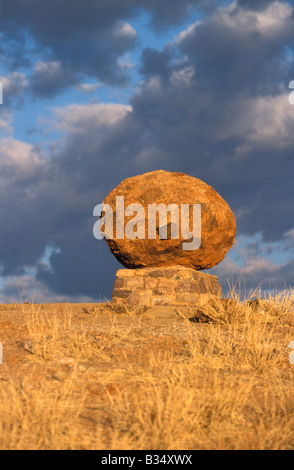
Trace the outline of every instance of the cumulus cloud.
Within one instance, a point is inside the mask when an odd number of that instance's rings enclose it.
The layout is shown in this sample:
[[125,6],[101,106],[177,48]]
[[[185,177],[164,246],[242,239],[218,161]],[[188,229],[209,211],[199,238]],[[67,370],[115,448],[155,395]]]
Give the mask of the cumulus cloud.
[[[39,95],[51,96],[76,81],[80,73],[95,77],[102,81],[113,84],[123,84],[127,81],[126,70],[119,61],[123,55],[136,46],[137,36],[136,31],[131,22],[140,12],[144,11],[150,13],[153,24],[161,28],[166,28],[170,25],[179,23],[187,14],[191,6],[201,6],[214,3],[200,0],[147,0],[111,0],[100,2],[93,0],[68,0],[61,2],[57,0],[53,0],[49,3],[45,0],[32,0],[28,3],[24,0],[4,0],[3,17],[2,26],[4,30],[4,40],[7,48],[14,56],[12,63],[13,67],[24,64],[25,48],[29,48],[29,43],[25,39],[27,33],[35,43],[34,50],[40,56],[44,56],[42,62],[48,62],[47,67],[51,64],[51,70],[47,79],[44,73],[44,67],[40,70],[36,70],[33,79],[33,90]],[[17,55],[17,48],[20,44],[23,50],[23,55]],[[65,76],[61,77],[57,63],[65,72]],[[61,78],[58,83],[57,76]]]
[[0,166],[1,174],[0,179],[2,182],[8,178],[13,178],[14,182],[16,177],[23,179],[29,176],[35,175],[36,170],[40,165],[40,157],[34,150],[32,145],[19,141],[11,137],[0,139]]
[[55,108],[54,113],[58,128],[68,133],[77,134],[96,130],[106,126],[108,128],[122,119],[127,113],[131,111],[131,106],[109,103],[92,103],[94,104],[78,105],[70,105],[64,108]]

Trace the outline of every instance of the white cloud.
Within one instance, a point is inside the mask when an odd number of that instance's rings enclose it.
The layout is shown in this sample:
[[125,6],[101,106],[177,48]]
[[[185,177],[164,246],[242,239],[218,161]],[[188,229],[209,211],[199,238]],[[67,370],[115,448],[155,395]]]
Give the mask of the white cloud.
[[51,61],[53,62],[38,62],[35,66],[35,70],[34,68],[35,73],[42,74],[56,75],[62,72],[62,66],[60,62],[56,61]]
[[104,103],[93,103],[95,104],[77,105],[71,105],[64,108],[55,108],[54,113],[58,122],[54,125],[66,132],[84,133],[86,131],[92,128],[105,127],[112,126],[125,117],[127,113],[133,109],[129,106],[120,104]]
[[245,264],[241,266],[230,258],[230,255],[226,255],[228,256],[217,266],[210,273],[220,276],[223,279],[234,279],[239,278],[244,281],[251,280],[258,284],[267,280],[275,282],[278,279],[280,271],[287,266],[287,263],[279,264],[274,263],[268,259],[261,256],[249,257],[245,259]]
[[272,36],[273,35],[280,32],[285,26],[293,28],[290,22],[292,13],[292,8],[289,4],[277,1],[269,5],[267,9],[257,12],[256,16],[258,24],[257,26],[260,31],[264,34]]
[[241,235],[237,236],[235,244],[226,257],[222,262],[211,270],[211,274],[215,274],[224,280],[225,279],[231,283],[236,284],[241,283],[250,288],[250,285],[260,286],[264,289],[273,289],[278,288],[283,290],[285,286],[293,284],[293,251],[294,229],[285,233],[283,241],[273,243],[265,243],[262,239],[262,234],[259,233],[254,236],[245,236]]
[[250,258],[246,260],[246,262],[245,266],[241,269],[242,274],[247,275],[257,276],[259,275],[264,277],[265,273],[269,274],[273,273],[278,270],[281,266],[277,265],[273,263],[269,260],[259,256],[259,257]]
[[255,117],[255,122],[256,134],[251,136],[251,140],[261,142],[265,142],[272,148],[289,148],[293,143],[294,113],[288,101],[288,94],[283,94],[273,97],[262,97],[255,101],[253,108],[253,113]]
[[243,125],[248,127],[243,129],[244,135],[248,134],[245,141],[247,148],[246,152],[251,151],[251,149],[257,145],[274,150],[286,150],[291,148],[293,144],[294,113],[288,100],[288,94],[284,93],[276,96],[267,96],[249,100],[245,112],[245,121]]
[[193,35],[196,29],[201,23],[200,21],[197,21],[187,27],[187,29],[183,31],[175,37],[174,42],[178,45],[184,40],[190,36]]
[[16,177],[16,174],[23,174],[23,176],[28,176],[38,168],[41,162],[40,156],[35,152],[34,147],[30,144],[17,140],[11,137],[7,137],[0,140],[0,167],[1,171],[7,170]]
[[239,9],[236,0],[229,7],[217,10],[211,17],[212,20],[220,23],[226,26],[226,28],[238,31],[240,33],[243,31],[247,36],[249,31],[259,31],[261,34],[269,36],[274,36],[284,31],[286,33],[285,28],[289,30],[293,27],[291,19],[292,13],[292,8],[289,4],[277,1],[270,4],[264,10],[257,11]]
[[28,81],[25,76],[26,75],[19,73],[15,72],[10,75],[6,77],[5,76],[0,80],[2,80],[4,92],[11,93],[21,92],[23,88],[27,86],[28,85]]
[[[262,35],[270,37],[287,34],[293,29],[292,12],[292,8],[289,4],[277,1],[273,2],[265,9],[260,11],[244,10],[238,7],[237,1],[233,1],[228,7],[218,8],[205,22],[218,24],[223,28],[224,26],[228,30],[232,30],[237,31],[240,36],[243,32],[247,37],[249,32],[260,32]],[[202,22],[196,21],[178,35],[175,39],[176,44],[180,45],[186,39],[194,35],[196,29]]]
[[[227,109],[231,108],[232,115],[236,113],[236,108],[240,109],[239,117],[228,125],[228,121],[225,119],[219,121],[219,125],[214,129],[213,138],[216,142],[221,140],[237,138],[241,141],[236,149],[236,157],[240,159],[244,158],[254,150],[260,148],[279,151],[291,149],[293,145],[293,138],[294,118],[293,107],[289,104],[287,91],[275,96],[266,96],[252,97],[248,98],[241,95],[239,100],[227,104]],[[230,112],[226,115],[230,116]],[[239,139],[241,135],[243,138]]]
[[119,21],[116,25],[114,31],[114,35],[119,38],[126,38],[133,39],[135,38],[137,34],[135,29],[128,23],[123,22]]
[[173,72],[170,81],[171,79],[171,84],[174,86],[187,86],[191,84],[192,78],[193,80],[195,70],[192,66],[188,66]]
[[94,93],[98,90],[96,89],[102,86],[99,82],[96,83],[92,83],[94,84],[89,83],[81,84],[77,85],[76,88],[77,89],[85,93]]

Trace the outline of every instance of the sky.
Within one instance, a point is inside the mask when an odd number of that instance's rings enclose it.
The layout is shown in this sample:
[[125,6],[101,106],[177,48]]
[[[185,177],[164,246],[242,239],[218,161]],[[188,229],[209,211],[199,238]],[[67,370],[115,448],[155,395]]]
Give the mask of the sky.
[[185,173],[201,179],[214,188],[227,202],[236,216],[237,235],[235,244],[221,263],[207,272],[218,276],[225,296],[231,284],[248,290],[260,288],[264,291],[294,287],[294,102],[289,85],[294,79],[294,1],[248,0],[222,1],[198,0],[2,0],[0,23],[1,36],[0,76],[3,88],[3,103],[0,108],[0,302],[95,302],[110,299],[116,271],[122,267],[111,253],[105,241],[93,237],[93,209],[125,178],[159,169]]

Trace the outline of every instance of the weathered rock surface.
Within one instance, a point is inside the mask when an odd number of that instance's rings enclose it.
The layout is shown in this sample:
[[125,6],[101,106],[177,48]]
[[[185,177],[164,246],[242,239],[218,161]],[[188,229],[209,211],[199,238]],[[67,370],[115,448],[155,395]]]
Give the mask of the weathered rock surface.
[[[126,179],[121,183],[105,198],[104,203],[110,205],[114,214],[113,238],[106,240],[114,256],[127,268],[133,268],[169,266],[179,265],[189,267],[198,270],[208,269],[218,264],[225,256],[234,243],[236,234],[236,223],[234,215],[229,206],[213,188],[200,180],[182,173],[168,172],[160,170]],[[124,207],[133,204],[140,204],[145,210],[143,239],[129,239],[125,234],[123,239],[119,239],[116,234],[117,225],[121,219],[122,213],[117,210],[117,196],[124,196]],[[156,222],[156,239],[148,239],[148,209],[149,204],[166,204],[164,205],[176,204],[179,208],[180,219],[178,224],[179,230],[179,238],[175,239],[172,231],[175,221],[168,211],[166,222],[166,236],[162,236],[160,229],[160,222],[158,216]],[[182,203],[189,205],[189,229],[193,232],[193,204],[201,204],[201,245],[196,249],[183,250],[183,243],[189,240],[182,236],[182,228],[181,207]],[[136,211],[130,216],[124,216],[124,230],[129,221],[135,217]],[[142,219],[139,222],[142,229]]]
[[158,306],[188,306],[186,305],[200,306],[211,299],[221,296],[221,287],[216,276],[211,275],[197,271],[193,269],[180,266],[160,268],[122,269],[117,271],[116,278],[114,285],[111,303],[123,305],[136,305],[149,307]]

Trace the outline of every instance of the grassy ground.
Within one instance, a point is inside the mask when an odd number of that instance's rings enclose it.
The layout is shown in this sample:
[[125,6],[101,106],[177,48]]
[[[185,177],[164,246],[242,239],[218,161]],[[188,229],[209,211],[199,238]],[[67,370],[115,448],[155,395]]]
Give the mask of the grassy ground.
[[287,291],[267,299],[254,302],[242,301],[232,292],[232,302],[216,301],[199,310],[190,307],[179,311],[169,308],[141,310],[114,309],[108,304],[92,304],[0,305],[0,340],[3,344],[4,362],[0,367],[0,449],[78,449],[123,450],[256,449],[294,449],[294,366],[290,364],[288,344],[294,339],[294,291]]

